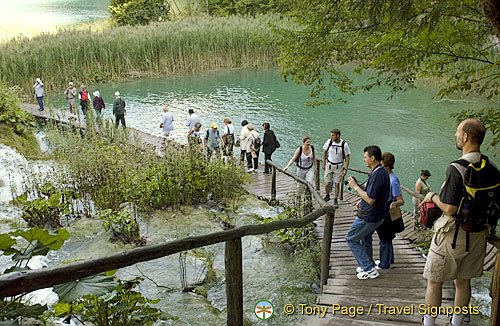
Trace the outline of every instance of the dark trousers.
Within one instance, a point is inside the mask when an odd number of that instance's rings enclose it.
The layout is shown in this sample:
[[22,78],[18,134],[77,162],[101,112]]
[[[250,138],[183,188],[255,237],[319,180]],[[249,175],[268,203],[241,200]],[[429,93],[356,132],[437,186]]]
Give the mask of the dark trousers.
[[115,116],[115,127],[118,127],[119,123],[121,122],[123,128],[126,128],[125,117],[125,115],[123,114],[118,114],[116,115]]
[[247,153],[246,150],[241,150],[241,152],[240,161],[244,163],[245,159],[247,160],[247,168],[252,168],[252,161],[251,154]]
[[43,100],[43,96],[41,97],[36,97],[39,105],[39,110],[43,110],[44,109]]
[[261,151],[257,151],[255,152],[256,156],[255,158],[252,158],[252,154],[251,153],[247,153],[248,169],[252,168],[252,160],[253,162],[253,169],[257,170],[258,168],[258,162],[259,152]]
[[82,113],[83,111],[83,114],[86,118],[86,115],[88,107],[88,102],[86,101],[82,101],[80,102]]
[[[265,164],[265,168],[264,173],[271,173],[271,166],[266,163]],[[273,160],[271,159],[272,153],[264,153],[265,161],[266,162],[268,160]]]

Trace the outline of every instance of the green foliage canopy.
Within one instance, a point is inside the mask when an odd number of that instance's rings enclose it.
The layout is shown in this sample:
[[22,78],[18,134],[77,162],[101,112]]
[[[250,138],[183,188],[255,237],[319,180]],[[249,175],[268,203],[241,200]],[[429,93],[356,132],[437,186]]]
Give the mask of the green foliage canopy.
[[[311,106],[328,103],[328,89],[332,86],[343,92],[352,94],[359,90],[370,90],[373,86],[388,85],[394,91],[405,90],[413,85],[414,80],[422,78],[434,78],[442,82],[437,95],[443,97],[456,93],[483,96],[494,108],[475,108],[475,116],[482,118],[488,129],[495,135],[491,145],[497,145],[500,140],[500,111],[496,105],[500,79],[500,62],[498,32],[494,30],[495,18],[488,16],[488,10],[484,11],[481,2],[470,0],[447,0],[439,1],[417,0],[377,0],[363,1],[343,0],[339,1],[317,0],[281,0],[292,9],[289,14],[300,26],[295,29],[275,28],[280,35],[279,45],[281,50],[280,62],[285,80],[290,79],[300,84],[313,86],[311,93],[313,100]],[[340,69],[340,65],[354,62],[359,64],[356,72],[375,69],[376,75],[363,85],[354,85],[348,75]]]
[[169,20],[170,5],[168,1],[164,0],[111,0],[108,10],[110,11],[112,19],[119,25],[146,25],[151,22],[160,22]]

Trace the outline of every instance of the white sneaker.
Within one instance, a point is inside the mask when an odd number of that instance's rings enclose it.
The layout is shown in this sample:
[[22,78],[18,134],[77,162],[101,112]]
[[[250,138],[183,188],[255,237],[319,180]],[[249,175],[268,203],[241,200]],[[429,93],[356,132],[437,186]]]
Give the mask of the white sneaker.
[[248,169],[247,168],[246,172],[249,173],[253,172],[255,170],[252,168]]
[[363,269],[362,268],[358,266],[356,269],[356,272],[359,273],[363,272]]
[[374,279],[378,277],[380,275],[377,269],[373,268],[371,270],[366,272],[364,271],[357,274],[357,278],[361,280],[368,279]]

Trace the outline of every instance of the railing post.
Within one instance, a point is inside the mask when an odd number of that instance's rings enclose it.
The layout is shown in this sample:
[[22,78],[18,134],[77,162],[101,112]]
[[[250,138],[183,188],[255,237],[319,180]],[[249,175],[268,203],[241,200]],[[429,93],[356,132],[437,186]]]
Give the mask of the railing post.
[[227,311],[227,326],[243,326],[243,293],[242,270],[242,251],[241,238],[225,241],[225,268]]
[[490,295],[492,299],[491,308],[490,326],[495,326],[500,325],[500,300],[499,296],[500,292],[500,251],[497,251],[496,258],[495,268],[494,270],[491,288]]
[[273,203],[276,199],[276,182],[277,172],[275,167],[273,165],[272,170],[272,176],[271,193],[271,199]]
[[329,278],[330,262],[330,257],[331,245],[333,230],[334,217],[334,213],[327,213],[324,218],[325,218],[324,225],[324,230],[322,244],[321,270],[321,288],[323,291],[323,286],[327,284],[328,276]]
[[318,191],[320,191],[320,168],[321,161],[317,160],[318,169],[315,172],[315,189]]
[[344,198],[343,199],[344,191],[344,181],[345,177],[342,177],[342,179],[340,185],[339,184],[340,190],[339,188],[340,195],[340,199],[343,200]]

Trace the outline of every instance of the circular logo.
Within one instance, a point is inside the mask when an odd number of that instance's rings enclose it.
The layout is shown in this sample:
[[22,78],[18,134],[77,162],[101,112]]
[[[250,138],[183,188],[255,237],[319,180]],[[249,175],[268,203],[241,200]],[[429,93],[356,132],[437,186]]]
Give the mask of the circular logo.
[[264,300],[257,302],[254,308],[254,312],[257,318],[261,320],[266,320],[272,317],[274,313],[274,309],[272,304],[268,301]]

